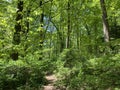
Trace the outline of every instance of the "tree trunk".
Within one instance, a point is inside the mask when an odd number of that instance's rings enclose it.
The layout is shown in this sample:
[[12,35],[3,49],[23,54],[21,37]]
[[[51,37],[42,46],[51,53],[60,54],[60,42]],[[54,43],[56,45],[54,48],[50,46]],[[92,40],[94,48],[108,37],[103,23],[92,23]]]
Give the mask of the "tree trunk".
[[68,23],[67,27],[68,31],[67,32],[67,37],[66,44],[66,48],[70,48],[70,36],[71,30],[71,26],[70,22],[71,24],[70,17],[70,1],[68,1],[68,12],[67,10],[68,16],[68,18],[67,25]]
[[89,42],[88,46],[86,47],[88,47],[88,51],[89,53],[93,53],[92,45],[91,44],[91,38],[92,40],[91,36],[92,38],[91,33],[90,27],[86,24],[85,27],[87,31],[87,36],[89,37],[88,41],[89,39],[88,43]]
[[[42,12],[40,15],[40,46],[39,44],[40,48],[40,55],[39,60],[42,60],[43,54],[42,52],[43,48],[44,35],[43,29],[43,25],[44,19],[43,21],[44,18],[43,9]],[[41,7],[43,3],[42,0],[40,0],[40,7]]]
[[[60,20],[59,27],[57,32],[58,32],[59,39],[60,49],[60,53],[63,51],[66,46],[65,47],[66,41],[66,40],[64,36],[64,32],[65,32],[63,29],[63,24],[62,23],[64,22],[63,17],[64,17],[63,13],[63,9],[61,8],[60,9]],[[61,6],[62,8],[62,3],[63,5],[62,1],[59,2],[60,8]]]
[[100,2],[102,13],[103,27],[104,38],[105,42],[109,42],[109,25],[108,21],[107,12],[105,4],[105,1],[104,0],[100,0]]
[[[16,20],[15,29],[15,30],[13,38],[13,44],[15,45],[19,45],[20,43],[20,33],[22,30],[22,28],[21,21],[23,17],[22,13],[23,9],[23,1],[19,0],[18,1],[17,10],[18,8],[17,13]],[[17,60],[18,58],[19,53],[16,51],[15,51],[11,54],[11,58],[14,60]]]

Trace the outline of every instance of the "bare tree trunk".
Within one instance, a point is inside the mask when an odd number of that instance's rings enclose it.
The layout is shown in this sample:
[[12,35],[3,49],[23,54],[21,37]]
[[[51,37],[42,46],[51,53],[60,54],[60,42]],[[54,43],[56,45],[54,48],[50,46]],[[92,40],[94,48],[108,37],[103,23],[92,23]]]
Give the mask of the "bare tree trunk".
[[[40,51],[41,49],[40,54],[39,60],[42,60],[43,56],[42,49],[43,51],[43,46],[44,38],[43,25],[44,19],[43,21],[44,18],[43,9],[42,12],[40,15],[40,28],[41,26],[40,31],[40,43],[39,41],[40,45],[39,44],[40,48]],[[40,0],[40,8],[42,6],[43,2],[44,1]]]
[[[13,38],[13,44],[15,45],[19,45],[20,43],[20,33],[22,30],[21,19],[22,21],[23,15],[22,13],[23,9],[23,1],[19,0],[18,1],[17,10],[18,8],[17,13],[16,20],[15,29],[15,30]],[[18,58],[19,53],[16,51],[15,51],[11,54],[11,58],[14,60],[17,60]]]
[[105,42],[109,42],[109,38],[110,40],[109,35],[109,26],[108,19],[107,12],[105,4],[105,1],[104,0],[100,0],[100,2],[102,13],[103,27],[104,38]]
[[70,1],[68,1],[68,19],[67,24],[68,22],[67,28],[68,26],[67,37],[66,44],[66,48],[70,48],[70,36],[71,30],[71,26],[70,22],[71,24],[70,17]]
[[[60,53],[63,51],[66,46],[65,47],[66,41],[65,40],[64,33],[65,31],[63,29],[63,25],[62,24],[64,20],[63,19],[63,10],[64,9],[60,8],[60,21],[58,31],[57,30],[58,33],[60,45]],[[62,3],[63,4],[61,0],[59,3],[60,7],[62,7]]]
[[86,47],[88,47],[88,51],[89,53],[93,53],[93,51],[91,43],[91,38],[92,40],[91,35],[91,31],[88,25],[86,23],[85,27],[87,31],[87,36],[89,37],[88,41],[89,39],[89,45]]

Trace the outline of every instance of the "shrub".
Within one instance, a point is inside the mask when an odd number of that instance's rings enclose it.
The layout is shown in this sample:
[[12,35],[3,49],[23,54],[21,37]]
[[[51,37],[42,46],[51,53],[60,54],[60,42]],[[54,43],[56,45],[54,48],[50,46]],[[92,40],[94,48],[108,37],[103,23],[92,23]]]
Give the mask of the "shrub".
[[[80,90],[80,88],[83,88],[87,90],[105,90],[109,88],[111,88],[113,90],[118,90],[120,88],[119,84],[120,86],[120,76],[119,78],[120,72],[120,54],[116,54],[115,56],[103,56],[99,58],[90,59],[85,61],[86,62],[79,62],[75,63],[73,67],[72,68],[68,68],[64,67],[64,62],[62,61],[58,61],[63,64],[57,65],[59,66],[58,68],[58,72],[60,76],[61,74],[61,77],[63,77],[58,84],[58,86],[63,85],[69,90]],[[65,72],[64,73],[64,74],[61,73]]]
[[[36,64],[32,65],[32,66],[20,60],[16,61],[11,61],[8,63],[2,63],[4,64],[0,66],[0,72],[1,70],[0,77],[0,89],[5,90],[18,90],[16,89],[22,87],[25,88],[26,86],[33,87],[38,87],[42,86],[45,82],[44,73],[41,68],[38,68],[40,64]],[[40,63],[39,61],[38,63]]]

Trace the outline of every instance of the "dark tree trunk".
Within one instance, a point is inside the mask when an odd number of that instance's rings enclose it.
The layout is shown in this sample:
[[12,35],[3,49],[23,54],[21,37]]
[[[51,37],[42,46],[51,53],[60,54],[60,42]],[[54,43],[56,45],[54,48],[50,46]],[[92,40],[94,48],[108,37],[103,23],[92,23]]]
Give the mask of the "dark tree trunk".
[[[17,10],[18,8],[16,18],[15,30],[13,38],[13,44],[15,45],[19,45],[20,43],[20,33],[22,30],[22,28],[21,21],[23,17],[22,13],[23,9],[23,1],[19,0],[18,1]],[[19,53],[16,51],[15,51],[11,54],[11,58],[14,60],[17,60],[18,58]]]
[[[40,28],[41,26],[40,30],[41,28],[40,33],[40,42],[38,43],[40,43],[39,47],[40,45],[40,51],[41,49],[40,54],[39,60],[42,60],[43,56],[42,49],[43,51],[43,48],[44,36],[43,26],[44,22],[44,18],[43,9],[42,12],[40,15]],[[42,6],[43,2],[41,0],[40,3],[40,8]]]
[[71,30],[71,26],[70,22],[71,24],[70,17],[70,1],[68,1],[68,13],[67,11],[68,15],[68,19],[67,23],[68,23],[67,27],[68,29],[67,34],[66,47],[66,48],[70,48],[70,36]]
[[91,46],[91,41],[92,37],[91,39],[92,35],[91,37],[91,31],[88,25],[86,23],[85,27],[87,31],[87,35],[89,38],[89,45],[86,47],[88,47],[88,51],[89,53],[93,53],[92,44]]

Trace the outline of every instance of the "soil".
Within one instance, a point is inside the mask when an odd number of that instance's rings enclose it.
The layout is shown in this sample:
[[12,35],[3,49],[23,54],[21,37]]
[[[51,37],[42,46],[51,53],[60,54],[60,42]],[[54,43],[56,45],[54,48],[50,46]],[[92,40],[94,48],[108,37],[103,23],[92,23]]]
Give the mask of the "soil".
[[43,85],[43,90],[60,90],[55,88],[57,87],[55,87],[54,84],[57,80],[56,76],[54,75],[48,75],[47,74],[46,79],[48,82],[48,84],[44,86]]

